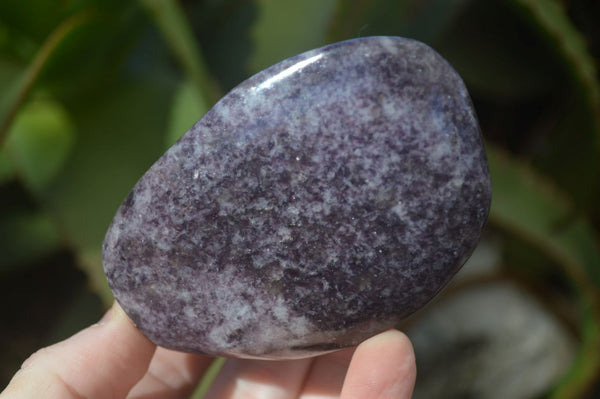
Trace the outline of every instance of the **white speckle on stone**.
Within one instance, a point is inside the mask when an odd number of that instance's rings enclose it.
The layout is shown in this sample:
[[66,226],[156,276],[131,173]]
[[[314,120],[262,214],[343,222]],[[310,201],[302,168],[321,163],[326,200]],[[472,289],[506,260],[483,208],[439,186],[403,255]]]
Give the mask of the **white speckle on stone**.
[[291,240],[291,231],[288,227],[284,226],[280,226],[277,232],[278,237],[280,241],[287,241]]
[[406,217],[407,213],[404,205],[402,201],[397,201],[395,205],[392,207],[392,211],[401,219],[403,219]]
[[186,318],[190,319],[188,320],[193,320],[197,318],[198,316],[193,309],[194,308],[190,306],[186,306],[183,308],[183,312]]

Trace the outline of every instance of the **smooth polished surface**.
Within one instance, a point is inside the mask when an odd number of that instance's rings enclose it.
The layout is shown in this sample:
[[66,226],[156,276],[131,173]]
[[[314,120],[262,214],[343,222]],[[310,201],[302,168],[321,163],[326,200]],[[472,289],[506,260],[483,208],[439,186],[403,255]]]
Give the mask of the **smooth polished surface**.
[[115,297],[142,332],[159,345],[180,350],[217,355],[266,358],[289,358],[309,356],[355,344],[384,329],[423,306],[445,285],[474,249],[488,214],[491,196],[488,168],[476,118],[462,80],[443,58],[424,44],[403,38],[372,37],[338,43],[288,59],[248,79],[229,93],[143,175],[119,209],[107,233],[103,249],[104,267]]

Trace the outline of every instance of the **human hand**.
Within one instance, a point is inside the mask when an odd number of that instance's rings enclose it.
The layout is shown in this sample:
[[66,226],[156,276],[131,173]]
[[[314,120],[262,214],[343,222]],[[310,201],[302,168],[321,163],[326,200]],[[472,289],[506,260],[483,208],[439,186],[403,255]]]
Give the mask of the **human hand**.
[[[164,399],[189,397],[199,380],[212,362],[214,358],[171,351],[157,347],[138,331],[116,302],[107,315],[98,323],[57,344],[40,350],[28,358],[0,396],[1,399],[43,398],[48,399],[91,398],[96,399],[111,398]],[[216,378],[205,399],[286,399],[290,398],[315,399],[359,399],[410,398],[415,381],[416,371],[413,348],[407,337],[398,331],[390,330],[369,339],[356,348],[344,350],[314,358],[288,361],[267,361],[236,359],[228,360]]]

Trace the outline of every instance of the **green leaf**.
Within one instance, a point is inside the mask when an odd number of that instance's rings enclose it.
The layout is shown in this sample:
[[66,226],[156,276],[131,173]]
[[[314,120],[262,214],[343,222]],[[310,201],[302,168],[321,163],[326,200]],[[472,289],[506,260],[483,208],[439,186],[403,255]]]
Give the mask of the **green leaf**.
[[335,41],[364,36],[381,35],[401,36],[416,39],[430,44],[435,42],[450,27],[472,0],[434,0],[430,1],[410,0],[378,0],[374,1],[364,0],[340,0],[338,4],[334,21],[330,29],[330,38]]
[[169,105],[172,94],[172,82],[165,76],[162,80],[152,75],[134,82],[123,82],[115,87],[107,87],[104,92],[70,107],[71,116],[80,133],[77,142],[61,174],[48,189],[41,193],[40,198],[60,223],[68,238],[75,248],[83,250],[100,247],[106,230],[119,205],[136,182],[147,169],[160,155],[163,149],[165,130]]
[[580,296],[582,325],[586,327],[582,331],[580,352],[570,372],[555,391],[555,397],[580,397],[589,387],[594,377],[600,370],[600,335],[588,331],[600,331],[600,300],[597,295],[600,284],[600,250],[595,232],[583,215],[577,213],[565,195],[561,193],[549,182],[522,164],[513,160],[497,149],[488,144],[487,148],[493,187],[493,197],[490,219],[492,224],[518,237],[525,242],[536,247],[560,264]]
[[85,273],[88,279],[90,287],[94,293],[98,295],[104,308],[107,309],[111,306],[114,301],[114,297],[109,287],[107,279],[103,269],[101,250],[99,246],[96,247],[78,251],[77,264]]
[[328,26],[335,10],[336,0],[306,0],[302,1],[286,0],[257,0],[258,16],[251,33],[253,38],[255,51],[249,62],[249,66],[252,73],[257,72],[277,62],[294,55],[326,44]]
[[2,95],[0,99],[0,145],[4,137],[20,107],[24,102],[32,89],[50,56],[57,47],[65,38],[70,33],[89,19],[91,15],[87,12],[81,12],[70,17],[62,22],[48,37],[26,70],[12,84]]
[[214,77],[218,79],[219,85],[224,91],[228,91],[249,76],[248,65],[248,60],[253,52],[252,38],[250,33],[257,16],[257,8],[254,0],[221,0],[186,3],[186,10],[192,23],[195,32],[206,56],[206,60]]
[[541,152],[536,155],[536,166],[553,175],[558,183],[572,194],[577,205],[599,218],[600,210],[597,205],[600,200],[600,85],[598,78],[597,62],[588,48],[586,41],[570,20],[567,13],[559,2],[552,0],[511,0],[507,2],[528,22],[535,28],[548,47],[557,57],[572,82],[572,93],[567,93],[565,101],[567,110],[561,115]]
[[404,8],[402,14],[402,19],[399,35],[406,36],[428,43],[435,43],[440,37],[444,35],[447,31],[463,13],[466,8],[471,4],[473,0],[447,0],[411,1],[403,0]]
[[559,54],[566,65],[583,96],[586,100],[586,108],[594,124],[594,129],[596,136],[594,144],[600,149],[600,85],[598,81],[598,72],[596,68],[596,62],[590,53],[585,39],[577,30],[570,21],[566,12],[560,3],[554,0],[509,0],[510,3],[536,26],[552,48]]
[[20,34],[40,43],[44,40],[46,36],[65,16],[66,1],[57,2],[52,0],[2,0],[0,3],[0,23],[9,30]]
[[209,110],[209,106],[194,88],[190,82],[186,80],[181,83],[175,95],[172,105],[166,137],[166,149],[171,146],[197,121]]
[[24,264],[38,260],[56,250],[59,246],[60,238],[54,221],[47,215],[39,212],[31,211],[20,211],[17,213],[13,212],[8,214],[4,213],[0,219],[0,232],[2,253],[0,255],[0,271],[4,271],[9,268]]
[[[64,101],[89,96],[93,91],[103,90],[107,83],[120,73],[124,62],[130,61],[132,57],[131,52],[137,49],[137,45],[144,34],[148,34],[150,22],[146,16],[135,3],[123,2],[120,8],[106,9],[102,7],[85,9],[91,17],[69,33],[56,47],[46,62],[38,80],[37,88],[50,92],[56,97]],[[139,56],[138,64],[132,65],[132,73],[142,72],[136,69],[145,71],[149,67],[141,62],[144,56],[152,57],[152,54]],[[146,48],[149,53],[162,50],[160,46]]]
[[502,102],[528,99],[547,95],[564,81],[563,73],[557,65],[550,50],[545,47],[533,31],[515,15],[510,8],[500,2],[473,2],[433,44],[438,51],[452,64],[466,82],[471,92],[477,96]]
[[330,41],[334,42],[359,36],[363,36],[362,31],[368,27],[367,21],[369,21],[371,13],[376,9],[386,8],[383,0],[374,1],[368,0],[338,0],[334,16],[329,31],[329,37]]
[[185,15],[176,0],[138,0],[140,4],[148,10],[159,29],[163,35],[167,44],[177,59],[183,67],[189,80],[194,84],[197,91],[197,96],[202,98],[211,105],[217,102],[220,97],[220,93],[214,82],[211,78],[207,67],[197,42],[194,37],[193,32]]
[[60,104],[47,99],[29,103],[21,109],[11,128],[6,144],[6,154],[12,161],[16,170],[22,177],[29,188],[35,192],[43,190],[59,173],[73,145],[75,134],[74,128],[67,112]]

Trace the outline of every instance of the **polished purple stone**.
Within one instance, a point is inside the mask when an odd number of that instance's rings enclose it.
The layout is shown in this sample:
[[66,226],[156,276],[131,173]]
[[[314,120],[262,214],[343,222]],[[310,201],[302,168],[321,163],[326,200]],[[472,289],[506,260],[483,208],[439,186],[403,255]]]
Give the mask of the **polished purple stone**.
[[216,355],[277,359],[309,356],[353,345],[389,327],[426,304],[452,277],[475,247],[489,212],[491,192],[488,168],[476,117],[462,79],[440,55],[418,41],[392,37],[371,37],[337,43],[290,58],[248,79],[229,93],[148,170],[121,205],[107,233],[103,248],[104,268],[114,296],[142,332],[159,345],[177,350]]

